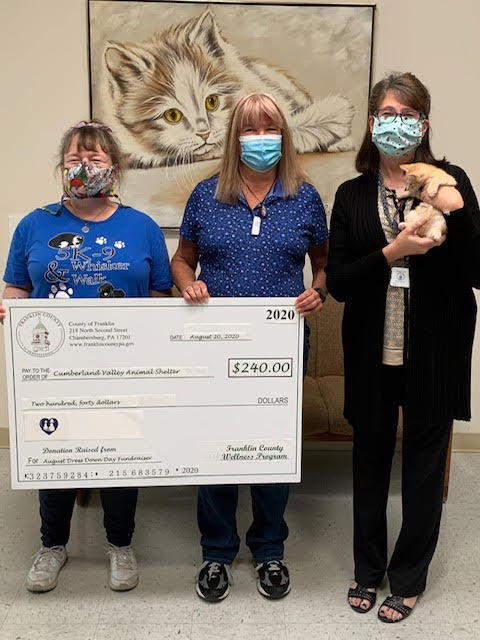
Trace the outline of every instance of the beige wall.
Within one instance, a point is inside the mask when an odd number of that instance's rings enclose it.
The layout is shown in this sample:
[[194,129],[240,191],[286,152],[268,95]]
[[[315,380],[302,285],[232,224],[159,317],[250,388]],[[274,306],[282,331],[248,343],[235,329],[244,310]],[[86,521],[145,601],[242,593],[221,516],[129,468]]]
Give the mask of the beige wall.
[[[1,86],[0,116],[3,150],[1,158],[2,194],[0,202],[0,266],[3,272],[8,246],[8,216],[24,214],[40,204],[54,201],[60,195],[53,169],[57,144],[63,132],[72,122],[89,116],[87,56],[87,0],[2,0],[0,4]],[[432,98],[433,151],[461,165],[469,174],[476,190],[480,195],[480,167],[474,145],[479,143],[477,130],[462,132],[463,113],[474,113],[480,101],[480,86],[478,82],[480,51],[478,32],[480,5],[477,0],[460,0],[455,3],[445,0],[404,0],[400,3],[389,0],[378,0],[375,22],[373,81],[379,80],[389,70],[411,70],[429,86]],[[457,431],[480,434],[480,331],[477,332],[473,370],[473,419],[471,423],[456,424]],[[2,342],[0,349],[0,443],[4,440],[7,417]],[[166,241],[171,252],[176,246],[176,237],[170,233]],[[445,291],[445,304],[450,299]]]

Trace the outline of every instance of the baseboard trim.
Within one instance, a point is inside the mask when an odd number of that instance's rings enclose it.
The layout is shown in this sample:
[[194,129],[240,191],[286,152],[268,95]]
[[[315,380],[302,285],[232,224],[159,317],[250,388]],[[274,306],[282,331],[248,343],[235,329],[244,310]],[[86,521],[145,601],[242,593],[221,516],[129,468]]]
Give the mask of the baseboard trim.
[[453,433],[453,442],[452,447],[453,451],[464,452],[480,452],[480,433]]
[[[453,439],[452,450],[455,452],[480,452],[480,433],[453,433]],[[304,450],[309,451],[348,451],[352,449],[352,441],[346,441],[336,442],[334,441],[308,441],[304,443]],[[397,444],[397,449],[401,450],[401,440],[399,440]]]

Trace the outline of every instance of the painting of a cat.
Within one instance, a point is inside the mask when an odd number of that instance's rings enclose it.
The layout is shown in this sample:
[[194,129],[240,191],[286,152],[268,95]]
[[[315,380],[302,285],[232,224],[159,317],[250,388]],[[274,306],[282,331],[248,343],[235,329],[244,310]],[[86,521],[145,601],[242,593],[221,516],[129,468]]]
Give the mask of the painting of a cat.
[[215,171],[221,158],[226,127],[232,107],[240,97],[258,89],[273,94],[285,114],[301,164],[328,205],[339,183],[354,174],[353,156],[363,136],[370,79],[373,6],[293,5],[249,3],[118,0],[89,0],[91,116],[108,123],[118,137],[125,155],[127,169],[120,195],[157,218],[164,228],[178,227],[188,195],[195,184]]
[[119,123],[130,133],[132,143],[127,152],[130,167],[147,168],[220,157],[227,122],[232,104],[240,97],[256,90],[266,91],[274,96],[287,116],[296,149],[300,153],[351,149],[353,145],[349,136],[354,109],[350,101],[342,96],[331,96],[316,100],[284,71],[262,60],[241,56],[237,49],[223,38],[211,9],[207,8],[199,17],[172,27],[161,33],[154,33],[147,41],[136,44],[111,41],[106,44],[104,59],[116,116]]

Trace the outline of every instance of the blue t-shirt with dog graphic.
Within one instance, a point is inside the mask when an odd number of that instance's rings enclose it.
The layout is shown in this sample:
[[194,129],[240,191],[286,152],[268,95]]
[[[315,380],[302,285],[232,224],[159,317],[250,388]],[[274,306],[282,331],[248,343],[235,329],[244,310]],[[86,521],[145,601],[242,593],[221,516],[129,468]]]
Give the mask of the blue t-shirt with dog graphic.
[[171,278],[168,255],[163,234],[157,223],[144,213],[127,206],[120,205],[108,219],[101,221],[85,222],[74,215],[63,205],[54,204],[34,210],[20,221],[13,236],[3,281],[12,285],[33,287],[30,296],[34,298],[79,298],[148,297],[150,290],[166,290],[173,286]]

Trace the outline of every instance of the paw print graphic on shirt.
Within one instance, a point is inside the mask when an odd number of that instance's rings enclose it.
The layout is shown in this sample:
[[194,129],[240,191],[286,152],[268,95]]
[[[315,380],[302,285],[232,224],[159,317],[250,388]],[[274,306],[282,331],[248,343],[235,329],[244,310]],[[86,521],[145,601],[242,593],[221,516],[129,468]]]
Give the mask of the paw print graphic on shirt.
[[97,237],[95,242],[100,245],[103,245],[107,243],[107,238],[100,236],[101,237]]
[[125,243],[123,241],[119,240],[118,240],[114,242],[114,247],[119,248],[117,249],[125,248]]
[[58,288],[55,284],[51,286],[51,292],[48,297],[51,299],[54,298],[70,298],[73,294],[73,289],[69,287],[68,289],[64,283],[59,283]]

